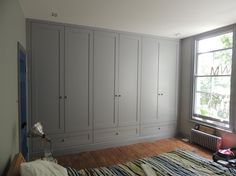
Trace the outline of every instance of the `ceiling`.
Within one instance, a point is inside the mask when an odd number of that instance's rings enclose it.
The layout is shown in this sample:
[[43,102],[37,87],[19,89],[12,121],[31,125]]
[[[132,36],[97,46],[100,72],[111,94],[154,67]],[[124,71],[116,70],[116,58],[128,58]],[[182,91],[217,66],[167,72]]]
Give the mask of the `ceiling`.
[[[54,21],[66,23],[82,25],[105,28],[132,32],[150,34],[175,38],[182,38],[214,29],[220,27],[235,23],[236,23],[236,0],[19,0],[22,6],[26,18],[30,18]],[[57,13],[57,17],[52,17],[52,12]]]

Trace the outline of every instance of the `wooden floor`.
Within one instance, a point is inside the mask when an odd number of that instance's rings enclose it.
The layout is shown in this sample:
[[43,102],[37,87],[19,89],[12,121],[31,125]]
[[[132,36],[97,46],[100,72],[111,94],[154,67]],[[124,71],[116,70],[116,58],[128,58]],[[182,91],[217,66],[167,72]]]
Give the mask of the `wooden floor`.
[[72,167],[78,169],[96,167],[113,165],[115,164],[133,160],[138,159],[149,156],[157,155],[162,153],[171,151],[177,149],[175,148],[180,148],[188,150],[196,153],[204,157],[211,159],[212,153],[198,146],[187,143],[175,138],[165,139],[153,142],[148,142],[130,145],[100,150],[94,151],[84,152],[77,154],[73,154],[64,156],[56,157],[60,165]]

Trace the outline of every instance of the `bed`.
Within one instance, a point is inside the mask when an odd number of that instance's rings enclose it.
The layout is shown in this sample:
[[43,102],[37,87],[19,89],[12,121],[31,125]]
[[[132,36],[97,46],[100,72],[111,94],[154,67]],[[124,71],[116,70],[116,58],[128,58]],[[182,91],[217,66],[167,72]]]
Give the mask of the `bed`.
[[[217,175],[224,176],[231,176],[236,175],[236,169],[224,167],[214,162],[199,156],[191,152],[180,149],[159,155],[158,156],[148,157],[116,165],[104,167],[78,170],[71,168],[70,167],[66,168],[68,176],[75,176],[79,175],[86,176],[110,176],[108,175],[121,176],[125,175],[133,176],[137,175],[142,176],[151,176],[155,175],[170,176],[170,175],[175,176],[197,176],[195,175],[207,176]],[[12,176],[18,176],[19,172],[20,165],[20,161],[24,162],[24,159],[17,159],[18,162],[12,163],[16,166],[12,167],[15,168]],[[22,158],[22,155],[17,156]]]
[[20,153],[16,155],[15,156],[12,162],[8,171],[8,172],[7,176],[20,176],[20,167],[21,163],[25,162],[25,160],[22,154]]

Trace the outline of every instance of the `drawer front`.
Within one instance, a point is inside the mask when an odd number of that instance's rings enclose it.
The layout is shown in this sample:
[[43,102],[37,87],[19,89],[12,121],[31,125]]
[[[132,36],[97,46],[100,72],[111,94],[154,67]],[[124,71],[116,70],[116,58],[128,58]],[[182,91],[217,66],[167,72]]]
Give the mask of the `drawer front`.
[[169,124],[165,125],[149,125],[141,126],[141,136],[155,136],[153,135],[158,136],[174,136],[176,133],[176,124]]
[[120,139],[124,139],[138,137],[139,135],[139,127],[137,126],[130,126],[126,127],[119,127],[118,130],[118,138]]
[[71,136],[63,137],[61,139],[61,137],[53,139],[53,144],[54,148],[64,148],[71,147],[75,146],[88,144],[92,143],[92,132],[87,132],[89,133],[84,132],[86,133],[81,133],[75,136]]
[[122,141],[120,140],[127,139],[137,137],[139,136],[139,127],[137,126],[128,126],[126,127],[121,127],[109,129],[97,130],[94,133],[94,137],[95,143],[100,143],[113,141],[117,140]]
[[146,136],[153,135],[157,134],[158,128],[157,126],[144,126],[146,127],[141,127],[141,136]]
[[[64,149],[74,147],[81,145],[91,144],[92,142],[92,131],[88,131],[90,132],[83,132],[75,134],[67,134],[52,136],[50,138],[52,141],[52,146],[53,150]],[[44,142],[39,138],[36,138],[32,139],[32,151],[35,152],[42,152],[44,148],[49,146],[49,144]]]
[[118,135],[117,128],[111,128],[113,129],[109,129],[95,130],[94,133],[94,142],[97,143],[109,142],[110,141],[116,140]]

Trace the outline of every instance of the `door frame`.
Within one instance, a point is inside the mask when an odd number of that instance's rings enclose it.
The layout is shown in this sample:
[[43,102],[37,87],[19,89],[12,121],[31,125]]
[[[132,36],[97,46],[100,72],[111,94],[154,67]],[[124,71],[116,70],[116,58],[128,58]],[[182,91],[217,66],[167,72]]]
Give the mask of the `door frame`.
[[[25,105],[26,123],[25,122],[26,134],[28,129],[27,127],[28,125],[28,101],[27,88],[28,84],[27,67],[27,54],[25,49],[21,44],[20,42],[17,42],[17,77],[18,95],[18,121],[19,141],[19,151],[22,152],[22,147],[21,143],[22,131],[21,132],[22,127],[21,120],[22,120],[21,111],[21,94],[20,79],[21,81],[20,74],[20,56],[22,52],[24,54],[25,64],[25,73],[26,71],[25,80],[26,83],[25,88]],[[24,157],[27,161],[29,157],[29,149],[28,140],[26,136],[26,148],[27,152],[25,157],[24,155]]]

